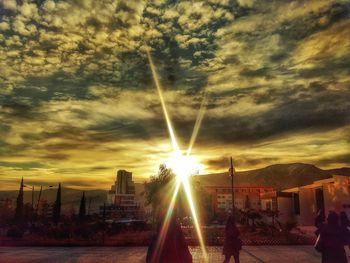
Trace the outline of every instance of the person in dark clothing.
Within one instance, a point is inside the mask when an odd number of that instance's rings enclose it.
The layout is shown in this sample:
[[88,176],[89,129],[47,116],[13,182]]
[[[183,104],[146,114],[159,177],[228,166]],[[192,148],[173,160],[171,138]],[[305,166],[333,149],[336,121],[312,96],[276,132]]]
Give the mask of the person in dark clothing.
[[323,208],[322,210],[321,208],[318,212],[318,213],[315,219],[315,227],[317,228],[315,232],[316,237],[317,236],[319,235],[323,225],[324,225],[325,221],[325,216]]
[[[158,224],[157,232],[152,241],[148,249],[146,259],[146,263],[192,263],[192,255],[191,255],[183,233],[180,225],[176,219],[177,218],[173,215],[170,220],[168,228],[166,233],[161,233],[162,231],[163,222]],[[160,242],[161,239],[164,242]]]
[[315,245],[315,247],[318,251],[322,253],[322,263],[347,263],[346,253],[344,248],[345,242],[345,236],[341,227],[339,223],[339,216],[334,212],[330,212],[327,218],[327,223],[321,228],[320,235]]
[[349,248],[350,250],[350,221],[346,213],[347,212],[342,211],[340,214],[340,225],[343,230],[343,232],[346,236],[345,241]]
[[225,256],[224,263],[228,263],[230,260],[231,256],[233,256],[235,263],[239,263],[240,262],[239,257],[239,251],[241,250],[242,246],[242,242],[240,238],[239,237],[240,234],[235,221],[235,219],[231,214],[228,219],[226,224],[225,231],[225,239],[223,249],[223,255]]

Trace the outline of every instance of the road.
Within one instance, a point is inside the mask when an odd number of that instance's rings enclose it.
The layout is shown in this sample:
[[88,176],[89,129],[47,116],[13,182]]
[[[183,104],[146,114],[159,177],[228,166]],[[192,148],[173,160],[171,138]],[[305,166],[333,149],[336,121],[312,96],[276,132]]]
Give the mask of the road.
[[[41,262],[56,263],[95,263],[136,263],[145,262],[145,258],[147,247],[0,247],[0,263],[37,263]],[[312,246],[245,246],[241,253],[241,263],[257,263],[261,262],[270,263],[317,263],[321,262],[320,258],[320,254],[316,252]],[[221,254],[221,247],[208,247],[209,259],[210,263],[220,263],[224,260]],[[194,263],[202,263],[203,261],[200,249],[197,247],[190,247]],[[350,254],[348,258],[350,260]]]

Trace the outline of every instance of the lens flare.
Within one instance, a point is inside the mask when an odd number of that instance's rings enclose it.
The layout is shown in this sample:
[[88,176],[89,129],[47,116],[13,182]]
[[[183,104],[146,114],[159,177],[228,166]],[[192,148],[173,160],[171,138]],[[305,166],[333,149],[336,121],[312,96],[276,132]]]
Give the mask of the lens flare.
[[[171,157],[166,165],[173,170],[177,177],[176,183],[168,209],[162,226],[160,232],[159,238],[156,245],[159,251],[160,251],[164,243],[165,237],[168,230],[169,224],[174,208],[180,186],[183,185],[190,208],[195,228],[203,255],[204,262],[208,262],[208,257],[196,211],[192,196],[190,185],[188,180],[189,176],[193,175],[195,170],[199,171],[200,166],[199,166],[194,157],[190,156],[197,135],[205,112],[205,100],[203,100],[197,119],[195,123],[194,129],[186,155],[183,155],[177,142],[174,130],[173,129],[170,117],[167,110],[160,83],[158,79],[157,72],[150,53],[147,48],[147,54],[154,81],[156,86],[167,125],[173,148],[173,153]],[[153,255],[157,257],[157,252]]]
[[166,121],[169,133],[174,151],[179,151],[179,148],[174,131],[172,125],[169,115],[167,110],[162,92],[161,86],[159,82],[157,74],[152,58],[148,49],[147,50],[147,54],[151,70],[154,81],[157,89],[161,104],[162,108]]
[[201,104],[193,130],[189,145],[187,152],[187,156],[189,156],[191,154],[193,146],[197,137],[205,112],[206,108],[207,97],[206,99],[206,94],[205,94]]

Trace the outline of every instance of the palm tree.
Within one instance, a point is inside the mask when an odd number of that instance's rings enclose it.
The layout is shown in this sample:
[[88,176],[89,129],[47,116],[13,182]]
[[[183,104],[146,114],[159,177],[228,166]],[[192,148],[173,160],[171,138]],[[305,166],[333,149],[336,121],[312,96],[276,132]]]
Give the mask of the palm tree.
[[167,187],[169,187],[171,182],[175,177],[174,173],[163,164],[164,165],[160,165],[158,173],[156,176],[151,176],[150,180],[149,181],[144,183],[144,195],[146,200],[145,204],[147,205],[151,205],[153,214],[154,217],[158,215],[161,206],[164,201],[164,199],[169,191],[167,191]]

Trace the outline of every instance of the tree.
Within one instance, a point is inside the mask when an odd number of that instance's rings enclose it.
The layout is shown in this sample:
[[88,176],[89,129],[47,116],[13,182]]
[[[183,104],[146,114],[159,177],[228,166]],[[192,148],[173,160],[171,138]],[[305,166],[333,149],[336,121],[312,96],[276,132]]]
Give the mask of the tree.
[[24,203],[23,198],[24,194],[23,190],[24,186],[23,176],[21,182],[19,192],[16,203],[15,217],[15,221],[19,222],[22,221],[23,217],[23,211]]
[[262,217],[260,213],[258,211],[251,209],[250,211],[249,209],[247,216],[249,221],[249,219],[250,219],[252,223],[252,231],[255,231],[256,225],[255,226],[255,221],[258,220],[262,219]]
[[85,192],[83,192],[83,193],[80,204],[79,213],[79,219],[80,221],[84,221],[86,214],[86,205]]
[[246,195],[245,204],[245,209],[250,209],[251,208],[251,204],[250,199],[248,195]]
[[165,201],[166,196],[169,192],[167,188],[170,187],[170,183],[175,177],[174,173],[164,165],[160,165],[158,173],[156,176],[151,176],[150,180],[144,183],[144,189],[145,189],[144,193],[146,201],[146,205],[151,205],[152,207],[153,216],[158,216],[162,205]]
[[56,200],[53,207],[53,222],[57,224],[59,222],[61,214],[61,183],[59,183],[59,187],[58,185]]

